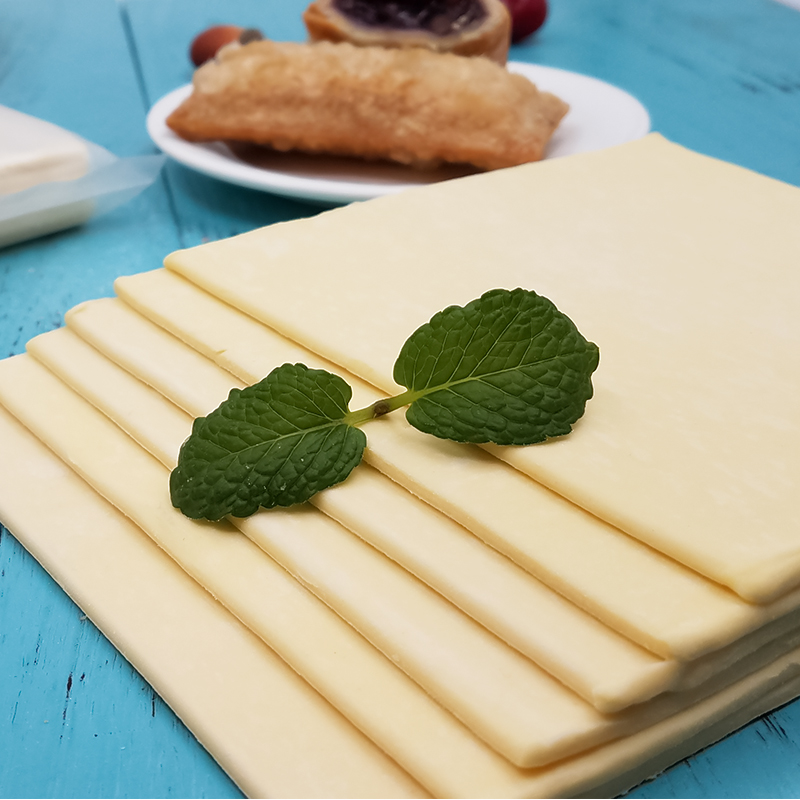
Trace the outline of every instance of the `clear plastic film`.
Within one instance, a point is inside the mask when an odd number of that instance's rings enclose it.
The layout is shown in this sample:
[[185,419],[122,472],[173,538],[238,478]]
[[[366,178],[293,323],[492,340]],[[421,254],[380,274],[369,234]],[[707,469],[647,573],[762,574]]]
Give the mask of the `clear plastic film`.
[[71,180],[49,180],[9,194],[0,195],[0,248],[82,224],[127,202],[156,181],[166,157],[159,155],[149,155],[119,158],[100,146],[81,139],[89,159],[86,173]]

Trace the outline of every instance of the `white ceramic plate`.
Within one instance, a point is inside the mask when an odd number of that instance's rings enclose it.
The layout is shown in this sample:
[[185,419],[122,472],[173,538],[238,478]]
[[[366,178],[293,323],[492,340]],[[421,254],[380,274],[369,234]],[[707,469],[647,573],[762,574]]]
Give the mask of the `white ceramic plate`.
[[[191,85],[186,85],[167,94],[153,106],[147,117],[147,132],[162,151],[187,167],[230,183],[284,196],[331,204],[363,200],[471,173],[467,167],[448,167],[428,172],[415,171],[403,166],[344,158],[316,156],[260,150],[257,160],[239,158],[223,143],[194,144],[181,139],[166,126],[166,118],[191,93]],[[588,76],[554,68],[512,61],[508,66],[509,70],[525,75],[541,89],[556,94],[571,106],[549,143],[545,158],[553,158],[613,146],[644,136],[650,129],[650,119],[647,111],[637,99],[617,87]]]

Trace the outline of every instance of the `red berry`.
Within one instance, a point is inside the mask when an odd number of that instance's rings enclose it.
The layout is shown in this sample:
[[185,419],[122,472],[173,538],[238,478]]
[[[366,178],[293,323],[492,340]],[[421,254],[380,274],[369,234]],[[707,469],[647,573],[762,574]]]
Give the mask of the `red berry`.
[[540,28],[546,19],[548,9],[546,0],[504,0],[511,14],[512,22],[512,42],[519,42]]
[[226,44],[237,40],[244,31],[243,27],[232,25],[218,25],[207,29],[194,38],[190,50],[190,57],[195,66],[199,66],[214,57],[219,49]]

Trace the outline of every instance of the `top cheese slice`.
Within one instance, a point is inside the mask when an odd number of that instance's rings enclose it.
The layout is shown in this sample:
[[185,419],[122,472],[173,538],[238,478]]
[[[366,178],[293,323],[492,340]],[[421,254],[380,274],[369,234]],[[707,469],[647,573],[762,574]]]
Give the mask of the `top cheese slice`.
[[407,335],[444,306],[469,302],[489,288],[523,286],[551,298],[601,350],[601,365],[595,376],[595,396],[571,436],[528,448],[490,448],[494,454],[608,522],[754,602],[767,602],[800,585],[800,529],[795,508],[800,472],[800,320],[795,312],[800,302],[800,190],[677,146],[654,134],[638,141],[599,152],[475,176],[340,209],[172,254],[165,265],[386,392],[394,392],[392,365]]

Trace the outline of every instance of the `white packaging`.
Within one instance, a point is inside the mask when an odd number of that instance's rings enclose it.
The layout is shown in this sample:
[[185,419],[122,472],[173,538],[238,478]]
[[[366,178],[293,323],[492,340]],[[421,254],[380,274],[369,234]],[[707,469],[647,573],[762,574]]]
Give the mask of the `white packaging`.
[[46,121],[0,106],[0,248],[81,224],[128,201],[155,181],[165,160],[161,155],[118,158],[107,150]]

